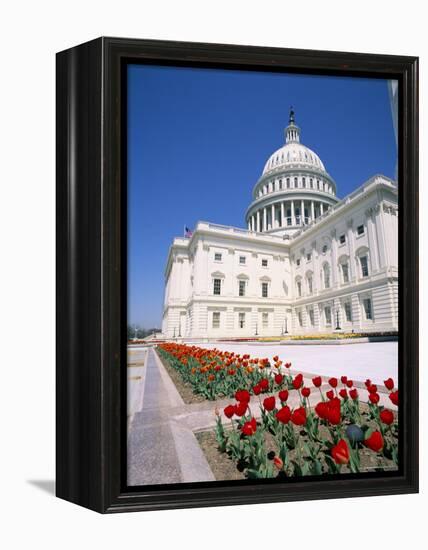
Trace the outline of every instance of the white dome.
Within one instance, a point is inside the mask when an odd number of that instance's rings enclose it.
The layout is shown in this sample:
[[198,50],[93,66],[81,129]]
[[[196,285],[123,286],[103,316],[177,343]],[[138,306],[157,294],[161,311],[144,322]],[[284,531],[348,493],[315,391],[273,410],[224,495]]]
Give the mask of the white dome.
[[282,168],[286,169],[293,166],[326,172],[325,168],[319,156],[307,147],[300,143],[293,142],[286,144],[271,155],[265,165],[263,172],[263,174],[275,169]]

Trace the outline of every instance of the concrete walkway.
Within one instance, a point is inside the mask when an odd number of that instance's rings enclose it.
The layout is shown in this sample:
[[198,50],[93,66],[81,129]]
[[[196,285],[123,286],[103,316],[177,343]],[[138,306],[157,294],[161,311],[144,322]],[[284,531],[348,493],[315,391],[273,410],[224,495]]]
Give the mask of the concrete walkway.
[[168,484],[186,482],[211,481],[215,479],[202,451],[191,429],[180,418],[186,417],[186,407],[169,376],[153,350],[148,350],[145,365],[145,379],[141,410],[135,413],[129,430],[128,443],[128,485]]

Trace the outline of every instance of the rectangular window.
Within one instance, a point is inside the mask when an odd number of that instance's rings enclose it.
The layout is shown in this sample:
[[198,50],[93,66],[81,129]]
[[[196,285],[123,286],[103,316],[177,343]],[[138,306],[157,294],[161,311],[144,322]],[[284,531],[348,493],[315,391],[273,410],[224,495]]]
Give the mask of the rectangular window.
[[357,234],[360,235],[364,234],[364,225],[359,225],[357,228]]
[[263,312],[262,315],[262,327],[264,328],[268,328],[268,314],[267,312]]
[[262,267],[267,267],[268,265],[268,260],[266,259],[262,259],[261,263]]
[[362,277],[368,277],[369,273],[368,268],[368,261],[367,256],[362,256],[361,258],[360,256],[361,269]]
[[342,269],[343,281],[344,283],[348,283],[349,281],[349,268],[347,263],[343,264],[342,265]]
[[324,309],[325,320],[325,324],[327,325],[331,325],[331,308],[330,306],[326,306]]
[[351,303],[349,302],[345,302],[344,305],[345,313],[345,317],[347,322],[352,322],[352,312]]
[[290,188],[290,178],[286,178],[286,187],[289,188]]
[[246,264],[246,257],[244,256],[239,256],[239,264],[244,265]]
[[341,234],[339,238],[340,244],[344,244],[346,242],[346,238],[345,234]]
[[370,298],[366,298],[363,300],[363,304],[365,316],[366,320],[371,320],[373,319],[372,312],[372,307],[371,300]]
[[313,180],[314,179],[310,178],[310,187],[312,190],[313,186]]
[[309,318],[311,326],[314,326],[315,322],[314,321],[314,311],[313,309],[309,309]]
[[267,298],[268,296],[268,283],[266,282],[262,282],[262,296],[263,298]]
[[301,297],[302,293],[301,282],[299,281],[298,280],[297,285],[298,296]]
[[308,262],[311,261],[311,253],[308,253],[306,256],[306,258]]
[[219,328],[220,326],[220,312],[213,312],[212,321],[212,328]]
[[243,280],[239,280],[239,296],[241,297],[245,296],[245,292],[246,282]]
[[241,329],[245,327],[245,313],[243,312],[239,312],[239,319],[238,324],[239,322],[239,328],[241,328]]
[[221,293],[221,279],[216,278],[216,279],[213,280],[213,294],[216,295],[220,295]]
[[301,311],[298,311],[298,318],[299,326],[301,327],[303,326],[302,313]]
[[312,294],[313,290],[313,286],[312,277],[309,277],[308,280],[308,288],[309,294]]
[[297,259],[296,261],[296,265],[299,266],[300,266],[300,259]]
[[217,252],[216,252],[214,256],[214,260],[217,261],[221,261],[222,259],[222,254]]

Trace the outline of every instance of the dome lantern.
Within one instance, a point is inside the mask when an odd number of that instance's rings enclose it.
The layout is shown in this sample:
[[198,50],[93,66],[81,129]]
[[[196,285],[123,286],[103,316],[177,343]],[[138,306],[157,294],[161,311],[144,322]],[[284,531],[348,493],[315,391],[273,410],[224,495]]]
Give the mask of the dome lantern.
[[293,108],[290,106],[289,124],[285,130],[285,139],[286,143],[300,143],[300,128],[295,125],[294,112]]

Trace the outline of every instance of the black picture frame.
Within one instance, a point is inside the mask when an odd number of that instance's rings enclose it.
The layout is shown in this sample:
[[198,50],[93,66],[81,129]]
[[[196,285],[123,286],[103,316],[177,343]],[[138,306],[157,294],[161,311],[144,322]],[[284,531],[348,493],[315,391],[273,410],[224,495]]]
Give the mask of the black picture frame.
[[[102,513],[177,508],[411,493],[418,492],[418,58],[414,57],[131,39],[99,38],[57,54],[56,102],[57,120],[56,176],[57,182],[57,258],[56,493],[59,497]],[[124,154],[126,147],[124,85],[124,68],[129,62],[266,71],[283,71],[309,74],[359,76],[397,79],[399,83],[399,258],[400,468],[396,474],[344,476],[276,483],[213,483],[130,488],[123,484],[126,477],[126,386],[122,375],[126,361],[126,323],[124,317],[126,298],[126,166]]]

